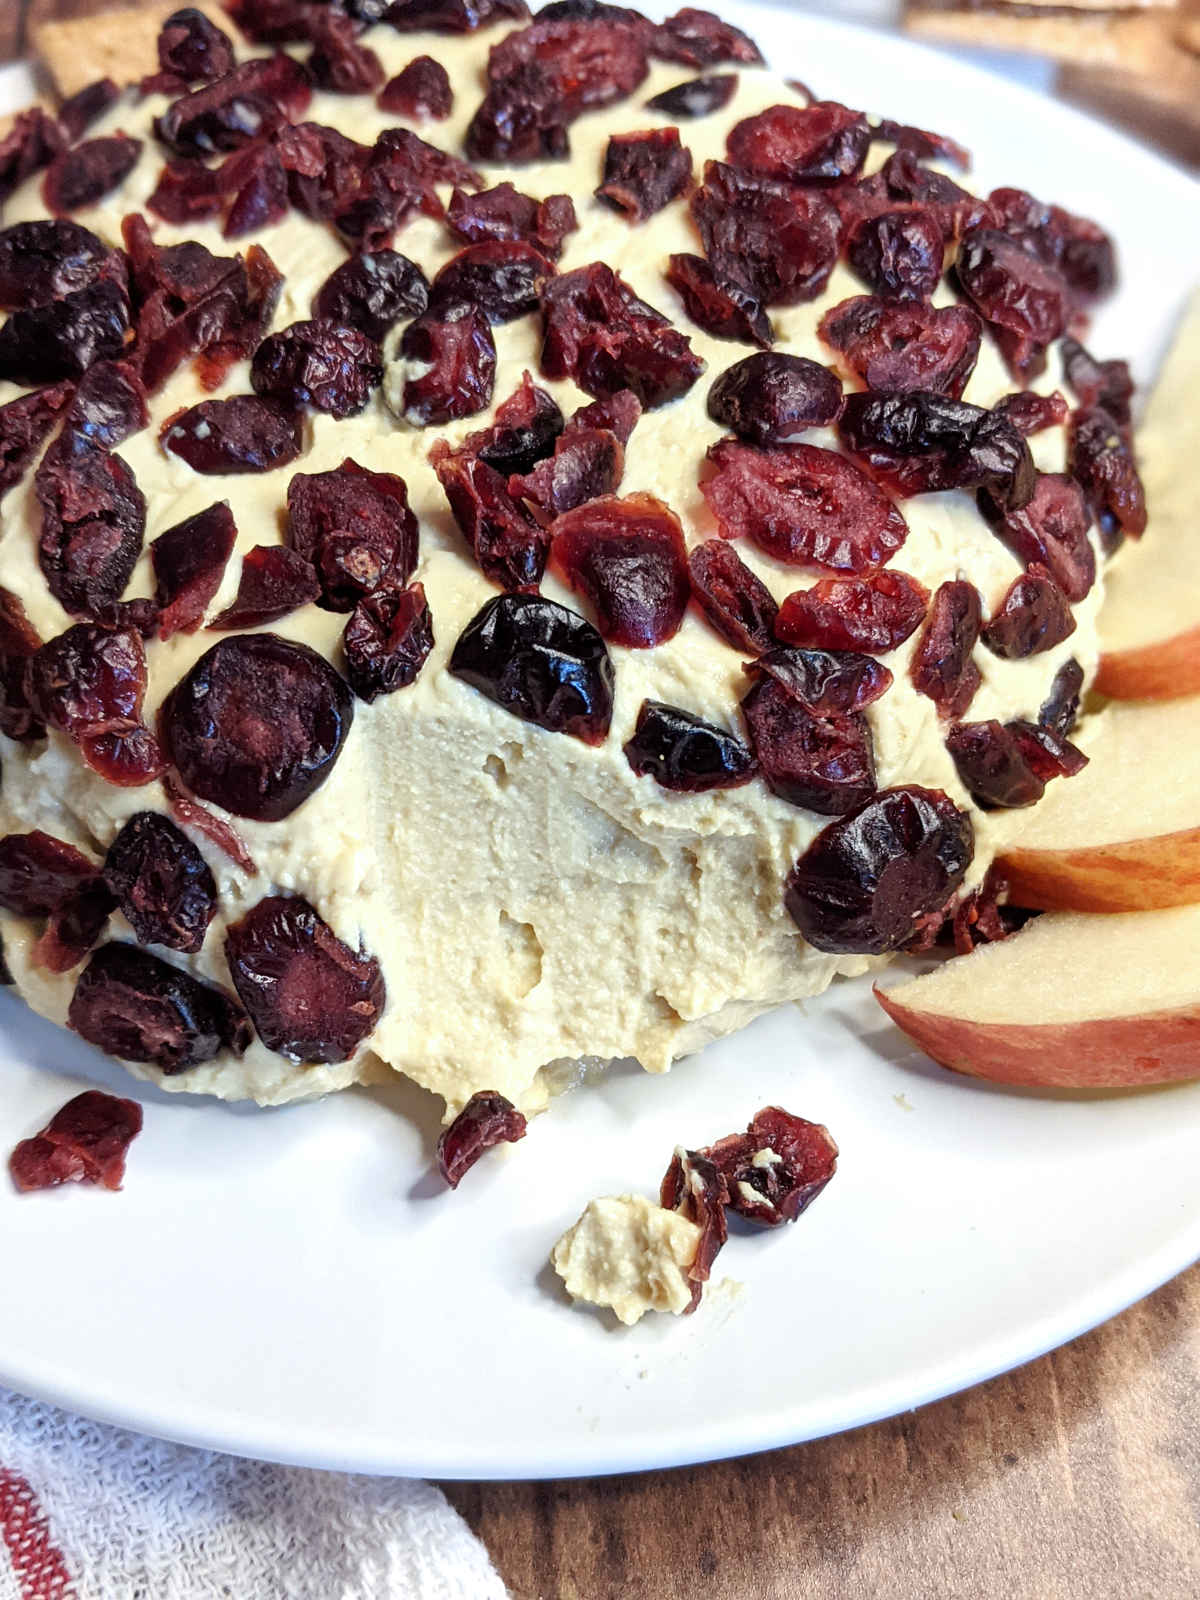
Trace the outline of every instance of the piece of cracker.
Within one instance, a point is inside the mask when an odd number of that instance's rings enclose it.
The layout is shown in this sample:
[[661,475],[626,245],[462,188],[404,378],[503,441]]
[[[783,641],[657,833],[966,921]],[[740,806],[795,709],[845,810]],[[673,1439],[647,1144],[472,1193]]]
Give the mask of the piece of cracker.
[[[66,98],[99,78],[110,77],[124,86],[158,70],[157,39],[164,20],[179,8],[179,0],[156,0],[150,4],[123,7],[76,18],[35,23],[31,31],[33,50],[49,74],[60,96]],[[220,6],[202,2],[197,6],[219,26],[236,39],[236,30]]]
[[1070,12],[1031,16],[1029,6],[1015,5],[962,10],[933,5],[926,2],[907,6],[904,16],[905,28],[921,38],[975,47],[1025,51],[1068,62],[1135,73],[1153,71],[1160,60],[1166,32],[1163,17],[1152,12],[1132,13]]
[[1173,35],[1177,43],[1193,54],[1200,55],[1200,0],[1185,0],[1181,10],[1173,24]]

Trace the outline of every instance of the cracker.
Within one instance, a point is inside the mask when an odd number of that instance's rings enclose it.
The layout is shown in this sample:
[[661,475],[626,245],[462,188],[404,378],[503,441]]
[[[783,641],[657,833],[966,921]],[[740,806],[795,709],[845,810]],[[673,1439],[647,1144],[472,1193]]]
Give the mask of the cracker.
[[[32,32],[33,50],[47,70],[60,96],[66,98],[98,79],[108,77],[125,86],[158,69],[157,38],[164,20],[179,8],[179,0],[155,0],[151,4],[121,7],[76,18],[35,23]],[[198,7],[235,39],[236,31],[219,5],[201,3]]]
[[1165,34],[1162,16],[1147,11],[1140,14],[1091,11],[1030,15],[1030,7],[1018,5],[954,10],[926,3],[907,6],[904,19],[908,31],[930,40],[982,48],[1026,51],[1068,62],[1137,73],[1155,70],[1160,62]]

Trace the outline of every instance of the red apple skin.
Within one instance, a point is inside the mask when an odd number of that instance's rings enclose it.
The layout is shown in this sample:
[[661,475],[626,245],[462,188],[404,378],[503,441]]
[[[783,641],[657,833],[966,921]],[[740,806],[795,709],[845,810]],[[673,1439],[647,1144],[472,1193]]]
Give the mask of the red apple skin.
[[1094,687],[1101,693],[1115,700],[1168,700],[1200,694],[1200,624],[1184,633],[1134,649],[1102,654]]
[[874,993],[882,1008],[917,1046],[939,1064],[965,1074],[1007,1085],[1067,1089],[1130,1089],[1200,1078],[1200,1003],[1135,1016],[1109,1017],[1051,1024],[990,1023],[927,1012],[897,1002],[876,985]]
[[999,856],[996,866],[1007,881],[1011,903],[1028,909],[1081,911],[1101,913],[1149,910],[1200,903],[1200,828],[1094,847],[1058,850],[1012,848]]

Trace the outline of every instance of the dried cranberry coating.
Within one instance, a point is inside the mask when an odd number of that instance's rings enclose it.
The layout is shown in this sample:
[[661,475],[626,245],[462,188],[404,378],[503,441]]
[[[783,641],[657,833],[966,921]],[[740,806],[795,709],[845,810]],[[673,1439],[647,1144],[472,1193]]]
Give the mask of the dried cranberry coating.
[[631,768],[639,776],[652,776],[661,787],[674,792],[697,793],[742,786],[755,775],[755,761],[749,749],[730,732],[679,708],[664,703],[645,700],[640,708],[634,733],[622,748]]
[[58,122],[38,106],[17,114],[8,130],[0,139],[0,202],[7,199],[28,177],[45,167],[63,149],[65,142],[64,133]]
[[774,342],[774,332],[762,303],[750,290],[735,282],[719,281],[711,265],[702,257],[686,253],[671,254],[665,277],[682,299],[687,315],[713,337],[753,344],[765,350]]
[[414,683],[434,644],[432,619],[423,586],[419,583],[407,588],[389,581],[359,600],[345,627],[343,641],[347,678],[354,692],[366,702]]
[[555,194],[538,201],[520,193],[508,182],[471,195],[456,187],[447,206],[446,222],[453,233],[468,243],[509,240],[529,243],[553,261],[559,258],[566,235],[576,230],[578,225],[574,204],[569,194]]
[[348,138],[337,130],[318,123],[307,122],[295,126],[286,125],[275,134],[273,143],[288,177],[288,191],[291,204],[304,215],[315,220],[329,221],[350,196],[357,196],[371,153],[371,148]]
[[662,92],[646,102],[646,109],[657,111],[674,119],[696,119],[705,117],[725,108],[731,101],[738,85],[736,74],[721,74],[691,79]]
[[160,712],[161,738],[171,761],[192,793],[237,815],[260,821],[278,821],[290,815],[323,784],[333,770],[353,721],[353,698],[344,680],[316,651],[269,633],[238,635],[213,645],[170,692]]
[[398,351],[405,360],[426,365],[428,370],[417,377],[409,377],[404,385],[402,401],[404,419],[414,426],[440,425],[479,413],[491,403],[495,377],[496,347],[486,315],[475,306],[457,305],[441,318],[428,313],[412,322],[405,331]]
[[96,876],[96,865],[73,846],[40,830],[27,833],[11,833],[0,839],[0,907],[18,916],[29,917],[45,916],[57,910],[83,885]]
[[121,1188],[128,1148],[143,1126],[142,1107],[135,1101],[118,1098],[96,1089],[79,1094],[59,1109],[40,1133],[17,1144],[10,1157],[9,1167],[16,1189],[25,1193],[73,1181],[101,1186],[113,1192]]
[[949,137],[888,119],[879,119],[872,128],[872,139],[888,142],[922,160],[939,159],[950,163],[965,171],[970,167],[971,159],[967,149]]
[[596,190],[597,197],[635,223],[644,221],[686,192],[692,182],[693,164],[690,150],[681,144],[678,129],[667,128],[612,136],[606,151],[602,184]]
[[462,307],[475,307],[484,313],[490,323],[505,323],[537,310],[544,285],[555,274],[553,264],[531,245],[518,241],[489,241],[468,246],[440,269],[432,283],[429,304],[431,317],[446,317]]
[[872,296],[858,296],[839,303],[824,315],[818,329],[819,337],[844,358],[845,366],[877,394],[925,390],[959,398],[977,363],[982,337],[982,322],[974,312],[963,306],[932,308],[911,303],[889,303]]
[[124,286],[109,279],[101,279],[49,304],[13,312],[0,330],[0,378],[28,387],[78,377],[98,360],[118,358],[123,351],[129,324],[129,306]]
[[980,508],[996,535],[1024,565],[1040,564],[1051,574],[1068,601],[1077,602],[1085,598],[1093,586],[1096,571],[1095,554],[1088,536],[1092,518],[1077,482],[1063,474],[1038,474],[1034,496],[1022,509],[1001,514],[986,495],[980,497]]
[[521,720],[598,745],[604,742],[612,720],[614,668],[603,640],[595,628],[576,612],[539,596],[506,593],[488,601],[459,637],[449,661],[449,671]]
[[428,305],[429,285],[420,267],[402,254],[386,249],[354,255],[334,271],[317,292],[312,307],[314,317],[335,322],[356,329],[368,338],[380,344],[395,323],[422,314]]
[[376,342],[355,329],[321,319],[293,324],[269,336],[259,345],[251,364],[251,383],[256,393],[289,409],[307,405],[340,419],[361,413],[383,376],[382,355]]
[[994,720],[957,724],[947,734],[946,743],[961,781],[976,803],[984,809],[1001,808],[1023,808],[1034,804],[1043,796],[1045,784],[1026,759],[1016,734],[1009,728]]
[[1049,394],[1041,394],[1031,390],[1022,390],[1002,397],[992,409],[1012,423],[1020,433],[1027,437],[1066,421],[1070,409],[1063,394],[1058,389]]
[[933,700],[941,715],[948,718],[960,718],[971,702],[981,682],[981,675],[973,660],[973,652],[982,628],[982,604],[977,588],[966,580],[951,580],[942,584],[936,592],[923,631],[912,659],[911,676],[917,691]]
[[717,538],[705,541],[690,550],[688,561],[693,597],[713,628],[736,650],[759,652],[773,648],[773,633],[778,607],[769,589],[741,559],[730,542]]
[[894,395],[848,394],[838,426],[844,443],[872,474],[901,496],[958,488],[986,488],[997,503],[1010,511],[1028,505],[1036,486],[1036,473],[1027,441],[1003,416],[926,390]]
[[44,645],[27,662],[26,689],[30,708],[45,722],[78,742],[84,761],[113,784],[136,787],[161,776],[165,763],[156,741],[140,723],[146,679],[145,652],[137,631],[78,624]]
[[994,212],[988,204],[942,174],[922,166],[912,152],[902,148],[895,151],[877,172],[853,185],[846,185],[832,191],[830,196],[841,212],[848,228],[859,218],[916,204],[930,210],[938,221],[946,238],[959,238],[966,230],[995,222]]
[[72,398],[70,385],[62,384],[22,395],[0,406],[0,498],[22,479],[55,425],[59,415]]
[[330,1063],[348,1060],[373,1031],[385,1004],[385,987],[378,960],[361,949],[356,952],[336,935],[308,901],[296,894],[265,897],[227,931],[225,949],[232,980],[262,1042],[271,1050],[305,1063]]
[[1135,386],[1128,363],[1122,360],[1097,361],[1080,342],[1072,338],[1064,338],[1059,345],[1065,380],[1073,391],[1081,409],[1100,406],[1124,429],[1132,421],[1131,404]]
[[542,75],[560,106],[565,122],[574,121],[584,110],[594,110],[627,97],[645,80],[648,70],[644,24],[638,19],[632,22],[619,18],[599,22],[591,20],[539,19],[527,28],[509,33],[489,54],[488,75],[493,92],[522,70],[532,68]]
[[759,66],[764,60],[757,46],[749,36],[712,12],[702,9],[685,7],[654,29],[650,49],[656,58],[704,68],[725,61]]
[[929,598],[928,591],[908,574],[889,567],[867,578],[824,578],[809,589],[794,592],[784,599],[774,625],[778,639],[793,645],[834,650],[854,650],[883,655],[898,647],[914,632],[924,618]]
[[320,605],[332,611],[349,612],[363,596],[385,581],[406,584],[418,560],[418,525],[408,503],[406,483],[396,475],[369,471],[348,458],[339,468],[324,473],[294,475],[288,486],[289,543],[293,552],[315,568],[321,587]]
[[846,251],[849,264],[874,293],[888,300],[910,300],[927,303],[941,280],[945,243],[942,229],[933,212],[919,208],[908,208],[863,218],[852,230],[847,241]]
[[1046,347],[1063,333],[1070,319],[1071,307],[1067,286],[1058,272],[1026,251],[1005,233],[991,228],[975,228],[963,235],[956,261],[956,281],[982,317],[989,323],[1012,373],[1023,381],[1044,370]]
[[506,1098],[495,1091],[481,1091],[474,1094],[450,1125],[443,1130],[437,1142],[437,1165],[442,1176],[451,1189],[456,1189],[461,1180],[487,1150],[502,1142],[516,1142],[525,1136],[527,1126],[525,1117]]
[[48,451],[34,477],[35,494],[43,514],[39,543],[39,562],[52,594],[73,615],[94,616],[121,597],[141,551],[146,519],[145,500],[128,465],[121,458],[85,444],[73,450],[71,436],[64,436]]
[[230,825],[186,794],[176,775],[168,770],[162,778],[163,787],[170,810],[179,822],[200,832],[225,854],[248,876],[256,876],[258,869],[240,837]]
[[149,545],[156,584],[155,597],[159,612],[158,637],[164,641],[180,631],[195,632],[218,589],[238,533],[227,502],[219,502],[165,531]]
[[543,577],[550,548],[550,536],[509,492],[507,480],[481,457],[434,451],[434,466],[455,519],[484,575],[502,588],[515,592],[535,593]]
[[454,96],[448,73],[443,65],[427,55],[417,57],[386,83],[378,95],[378,105],[383,110],[415,120],[447,118],[453,108]]
[[624,448],[615,434],[606,429],[588,429],[572,423],[555,442],[553,456],[541,461],[528,473],[509,477],[508,492],[514,499],[527,501],[547,517],[556,517],[598,498],[611,495],[619,488],[624,472]]
[[166,19],[158,36],[157,47],[158,61],[163,72],[173,74],[189,83],[210,82],[224,76],[234,68],[236,61],[231,40],[204,12],[189,6],[175,12]]
[[226,238],[239,238],[282,221],[288,210],[288,177],[279,155],[272,147],[249,147],[227,158],[220,170],[223,189],[233,191],[234,198],[225,219],[222,232]]
[[768,677],[815,715],[825,717],[841,716],[864,709],[882,697],[894,681],[891,671],[867,655],[855,652],[792,648],[777,645],[746,664],[746,669],[753,679]]
[[160,219],[181,225],[198,222],[218,215],[224,209],[225,193],[221,169],[210,169],[197,159],[180,159],[166,163],[161,170],[155,187],[146,200],[146,208]]
[[162,777],[166,771],[167,763],[160,746],[149,730],[139,724],[119,731],[81,735],[78,745],[85,763],[112,784],[125,787],[139,787]]
[[26,682],[26,662],[41,646],[41,639],[30,622],[18,596],[0,586],[0,733],[19,742],[33,741],[43,736],[44,729],[29,704]]
[[1121,428],[1106,410],[1099,406],[1073,414],[1069,436],[1069,470],[1081,487],[1103,534],[1117,528],[1124,534],[1139,538],[1145,529],[1147,517],[1144,491],[1130,442]]
[[168,1076],[211,1060],[226,1049],[240,1057],[252,1039],[244,1012],[229,996],[144,950],[122,943],[107,943],[95,952],[78,980],[68,1012],[68,1025],[88,1042],[121,1059],[152,1065]]
[[182,458],[196,473],[216,475],[268,472],[296,460],[303,448],[302,417],[256,395],[238,395],[225,399],[200,401],[164,426],[161,437],[164,449]]
[[776,105],[735,125],[726,139],[729,163],[745,172],[792,183],[837,183],[857,176],[863,164],[870,141],[870,130],[865,116],[836,102],[819,101],[805,108],[784,104]]
[[158,138],[179,156],[204,156],[239,149],[255,140],[270,135],[288,121],[301,117],[311,100],[311,83],[306,70],[289,56],[279,53],[242,62],[222,77],[174,101],[155,123]]
[[866,719],[858,713],[833,716],[816,716],[774,677],[762,675],[743,700],[741,707],[761,773],[770,790],[789,803],[825,815],[843,815],[861,805],[876,789],[872,738]]
[[974,842],[970,819],[941,791],[911,786],[881,791],[854,813],[825,827],[797,862],[786,880],[785,906],[805,938],[814,948],[831,953],[885,954],[908,946],[921,919],[944,908],[961,881],[973,856]]
[[1075,632],[1076,624],[1066,597],[1045,567],[1036,566],[1015,579],[982,633],[983,641],[993,653],[1005,659],[1022,659],[1051,649]]
[[817,298],[824,291],[838,256],[841,225],[837,210],[821,192],[741,171],[713,160],[706,165],[703,185],[692,197],[691,210],[718,281],[742,283],[766,306],[795,304]]
[[724,439],[710,448],[708,458],[717,471],[700,486],[725,538],[744,536],[775,558],[793,565],[816,565],[834,571],[866,573],[886,563],[904,543],[908,530],[903,517],[881,489],[851,461],[836,452],[805,444],[759,449]]
[[64,421],[64,440],[68,438],[71,451],[76,454],[88,447],[110,451],[149,424],[146,391],[136,372],[127,363],[101,362],[90,368],[76,388]]
[[674,636],[682,622],[690,596],[686,546],[679,520],[667,505],[647,494],[621,498],[610,496],[594,500],[556,519],[551,528],[554,559],[570,586],[589,601],[597,616],[599,629],[607,640],[631,648],[652,648]]
[[468,435],[457,449],[451,453],[440,440],[434,448],[438,460],[449,453],[459,456],[477,456],[505,478],[529,472],[540,462],[551,455],[565,425],[561,408],[547,391],[534,385],[530,374],[526,371],[517,390],[498,406],[491,426]]
[[1103,229],[1093,221],[1073,215],[1057,206],[1043,204],[1024,191],[1013,188],[1000,188],[989,194],[988,204],[1003,231],[1030,252],[1059,271],[1075,297],[1086,304],[1104,296],[1115,287],[1117,279],[1116,257],[1113,243]]
[[[795,1221],[824,1188],[836,1170],[838,1149],[826,1128],[793,1115],[778,1107],[765,1107],[757,1113],[744,1134],[730,1135],[699,1151],[686,1153],[693,1166],[700,1160],[716,1169],[725,1205],[749,1221],[768,1227]],[[662,1182],[661,1204],[677,1206],[682,1169],[677,1155]]]
[[19,223],[0,231],[0,308],[12,310],[43,306],[94,283],[100,276],[123,282],[124,268],[121,258],[96,235],[78,223],[64,219],[38,220]]
[[708,415],[749,443],[763,446],[782,444],[808,428],[827,426],[835,422],[842,406],[842,386],[834,372],[807,358],[774,351],[745,357],[726,370],[709,390]]
[[627,445],[634,430],[643,413],[642,404],[630,390],[623,390],[603,399],[597,400],[583,406],[573,413],[571,420],[573,426],[606,430],[613,433],[623,445]]
[[695,355],[687,338],[672,327],[668,319],[643,301],[608,266],[597,262],[548,281],[542,295],[543,330],[542,371],[550,378],[572,377],[585,392],[601,400],[628,388],[646,409],[653,409],[687,394],[705,368],[702,360]]
[[476,170],[405,128],[385,128],[367,154],[355,189],[336,203],[334,218],[338,230],[358,248],[377,249],[390,243],[392,234],[418,212],[439,218],[445,213],[437,186],[451,184],[475,188],[484,181]]
[[278,545],[253,547],[243,558],[238,590],[233,602],[209,624],[210,629],[219,630],[265,626],[318,599],[321,593],[321,586],[313,566],[292,549]]
[[1084,676],[1083,669],[1078,661],[1070,657],[1058,670],[1052,683],[1049,695],[1039,710],[1038,722],[1049,731],[1065,740],[1076,724]]
[[512,67],[503,77],[492,82],[467,131],[465,147],[471,159],[501,163],[525,163],[564,158],[569,154],[568,126],[571,119],[553,76],[534,63]]
[[1042,724],[1017,720],[1007,724],[1008,731],[1012,733],[1028,765],[1038,777],[1047,782],[1057,777],[1075,775],[1088,764],[1088,757],[1063,736]]
[[347,94],[368,93],[379,89],[384,80],[384,69],[376,53],[357,39],[358,29],[353,19],[331,8],[327,10],[316,9],[310,14],[309,31],[314,45],[306,64],[314,85],[328,92]]
[[157,812],[145,811],[133,815],[123,826],[109,848],[103,867],[104,879],[141,944],[156,944],[188,953],[199,951],[217,906],[216,880],[198,849],[170,819]]
[[529,14],[524,0],[391,0],[385,11],[386,21],[399,31],[430,31],[453,34],[471,31],[501,18],[526,19]]
[[57,156],[48,169],[43,182],[43,197],[48,209],[58,215],[93,206],[120,185],[136,165],[142,148],[142,141],[119,134],[84,142]]

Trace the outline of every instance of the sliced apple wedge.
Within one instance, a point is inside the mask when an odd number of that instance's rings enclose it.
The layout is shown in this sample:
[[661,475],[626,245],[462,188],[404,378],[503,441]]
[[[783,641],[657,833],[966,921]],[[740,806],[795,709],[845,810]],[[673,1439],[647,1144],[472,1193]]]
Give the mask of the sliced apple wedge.
[[1200,696],[1186,700],[1140,705],[1112,704],[1096,718],[1087,742],[1090,764],[1077,775],[1049,786],[1045,798],[1029,812],[1014,813],[998,826],[1012,829],[1012,844],[1001,844],[997,861],[1015,904],[1036,909],[1105,912],[1142,910],[1200,902]]
[[1137,434],[1140,468],[1147,496],[1148,528],[1140,542],[1128,541],[1109,568],[1099,625],[1102,648],[1096,686],[1104,695],[1123,700],[1158,700],[1200,694],[1200,516],[1196,515],[1200,485],[1200,371],[1200,299],[1196,297],[1176,338]]
[[1077,1089],[1129,1088],[1200,1077],[1200,906],[1113,916],[1061,914],[1038,918],[1010,939],[952,960],[930,974],[875,994],[884,1010],[909,1038],[938,1063],[964,1073],[1006,1084]]

